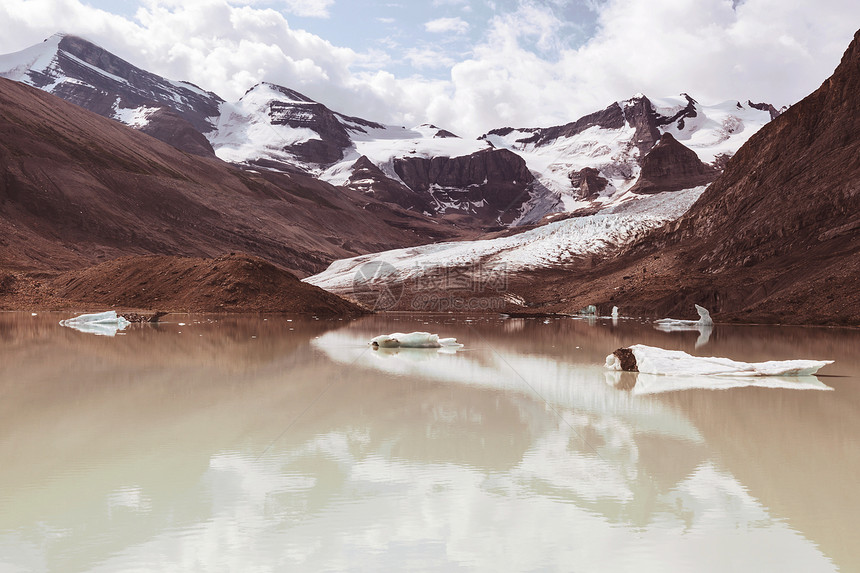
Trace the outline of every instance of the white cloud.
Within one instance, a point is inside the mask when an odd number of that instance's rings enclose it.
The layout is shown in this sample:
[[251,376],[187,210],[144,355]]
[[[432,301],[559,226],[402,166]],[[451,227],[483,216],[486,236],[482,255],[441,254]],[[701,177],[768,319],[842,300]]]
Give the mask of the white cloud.
[[298,16],[307,17],[328,18],[330,15],[330,7],[334,4],[334,0],[229,0],[232,5],[261,5],[266,4]]
[[599,12],[598,32],[580,48],[564,48],[565,22],[560,21],[550,7],[523,0],[516,12],[495,16],[486,39],[464,60],[452,67],[450,84],[444,93],[448,106],[435,101],[427,107],[439,115],[428,118],[436,124],[453,125],[465,133],[481,132],[500,125],[527,126],[564,123],[640,91],[658,97],[685,91],[707,104],[737,98],[771,102],[778,106],[795,102],[816,88],[832,72],[860,20],[860,5],[850,0],[824,0],[813,10],[803,1],[747,0],[733,9],[731,0],[610,0],[596,6]]
[[432,48],[423,47],[425,48],[417,48],[409,49],[406,53],[406,58],[412,66],[418,69],[427,69],[449,67],[455,63],[453,59],[448,55]]
[[334,0],[282,0],[286,5],[290,12],[300,16],[325,17],[329,17],[329,8],[334,2]]
[[[707,104],[729,99],[750,99],[782,105],[794,102],[815,89],[833,71],[860,21],[860,5],[854,0],[819,0],[813,7],[803,0],[747,0],[733,8],[731,0],[607,0],[591,4],[598,14],[597,32],[583,45],[573,49],[566,40],[571,24],[559,18],[560,8],[552,3],[521,0],[515,10],[496,14],[482,40],[457,60],[419,45],[376,44],[372,50],[340,47],[316,35],[292,28],[284,15],[273,8],[285,6],[274,2],[238,3],[228,0],[146,0],[132,20],[97,10],[77,0],[4,0],[0,6],[0,54],[20,50],[60,30],[82,35],[135,64],[173,79],[189,80],[230,100],[238,99],[252,84],[264,80],[290,86],[338,111],[404,126],[429,121],[464,135],[478,135],[496,127],[562,124],[640,91],[657,97],[685,91]],[[419,74],[401,78],[379,69],[393,60],[410,62],[416,71],[451,67],[448,79],[430,79]],[[451,32],[463,31],[469,23],[459,18],[438,19],[429,29]],[[286,5],[293,12],[312,5],[297,0]],[[330,0],[316,4],[321,11],[337,9]]]
[[424,26],[426,31],[433,33],[449,33],[464,34],[469,30],[470,26],[468,22],[458,17],[452,17],[448,18],[440,18],[426,22]]

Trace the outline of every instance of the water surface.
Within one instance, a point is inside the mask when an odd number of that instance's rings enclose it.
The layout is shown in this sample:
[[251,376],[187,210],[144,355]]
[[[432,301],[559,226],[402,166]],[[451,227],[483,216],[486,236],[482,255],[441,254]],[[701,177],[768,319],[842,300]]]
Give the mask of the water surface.
[[[341,570],[502,571],[860,571],[860,550],[855,545],[860,467],[860,331],[833,329],[717,326],[706,341],[696,332],[663,333],[637,321],[540,320],[386,315],[351,322],[249,317],[171,315],[169,324],[135,326],[114,337],[88,335],[58,325],[60,314],[0,313],[0,571],[337,571]],[[809,381],[780,380],[771,387],[705,388],[707,380],[674,381],[681,390],[608,375],[601,366],[607,353],[634,342],[747,361],[799,358],[836,360]],[[457,337],[466,347],[453,355],[432,350],[372,351],[365,342],[379,333],[424,330]]]

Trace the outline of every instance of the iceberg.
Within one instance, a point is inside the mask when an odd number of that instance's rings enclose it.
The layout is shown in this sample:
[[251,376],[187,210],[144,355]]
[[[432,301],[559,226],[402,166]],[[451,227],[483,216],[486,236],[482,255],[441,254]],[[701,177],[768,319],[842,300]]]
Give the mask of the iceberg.
[[700,317],[698,321],[666,318],[655,321],[655,328],[669,332],[677,330],[696,330],[701,327],[713,326],[713,321],[708,310],[697,304],[694,305]]
[[[642,345],[633,345],[628,348],[635,358],[637,368],[640,373],[673,376],[720,376],[739,377],[762,376],[810,376],[834,361],[800,360],[770,361],[754,363],[741,362],[719,357],[697,357],[682,351],[675,351]],[[621,358],[611,353],[605,360],[605,367],[611,370],[623,370],[629,366],[622,367]]]
[[395,333],[374,337],[370,342],[371,346],[376,349],[381,348],[439,348],[444,347],[455,348],[459,348],[464,345],[457,343],[456,338],[439,338],[439,334],[432,334],[428,332],[413,332],[411,333]]
[[60,325],[72,328],[81,332],[98,335],[107,336],[115,336],[118,331],[126,328],[132,323],[122,316],[117,315],[116,311],[108,311],[100,313],[84,314],[73,318],[60,321]]
[[694,347],[699,348],[708,342],[712,333],[714,324],[712,319],[708,310],[695,303],[695,307],[700,317],[698,321],[666,318],[655,321],[654,328],[663,332],[697,331],[699,336]]

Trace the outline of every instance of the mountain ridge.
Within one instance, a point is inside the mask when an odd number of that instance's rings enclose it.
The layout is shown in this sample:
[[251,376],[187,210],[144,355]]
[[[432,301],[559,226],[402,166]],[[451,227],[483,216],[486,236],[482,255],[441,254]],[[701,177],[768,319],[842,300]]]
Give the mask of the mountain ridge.
[[[860,221],[860,29],[833,73],[820,87],[752,136],[727,164],[725,170],[680,219],[650,233],[603,264],[576,277],[543,277],[546,288],[541,296],[545,309],[572,310],[587,300],[604,308],[616,304],[629,314],[691,316],[694,301],[711,309],[718,320],[753,322],[860,324]],[[554,302],[567,297],[567,304]]]
[[154,254],[215,257],[225,252],[240,251],[263,257],[302,276],[318,271],[334,259],[377,250],[391,244],[412,244],[460,236],[459,230],[300,174],[265,173],[243,170],[216,159],[187,155],[149,136],[24,84],[0,78],[0,221],[6,231],[0,241],[0,265],[10,268],[59,270],[78,267],[123,255]]
[[[165,79],[143,70],[78,36],[56,34],[41,44],[0,57],[0,74],[31,83],[107,117],[115,118],[189,153],[206,156],[214,154],[227,161],[258,169],[307,173],[339,186],[353,186],[352,165],[363,156],[376,165],[384,177],[375,172],[351,189],[388,197],[393,204],[430,207],[422,213],[479,228],[537,223],[550,214],[608,205],[621,200],[639,176],[639,164],[667,130],[683,144],[690,144],[706,163],[722,165],[714,148],[724,155],[733,153],[745,137],[778,113],[768,104],[702,106],[685,93],[679,98],[650,99],[640,94],[566,124],[554,127],[493,130],[475,140],[458,139],[452,132],[426,124],[415,128],[391,126],[339,113],[293,89],[262,81],[249,88],[238,102],[228,102],[189,83]],[[488,183],[468,173],[441,186],[427,178],[405,184],[396,168],[417,158],[449,157],[468,164],[479,159],[466,157],[490,148],[505,148],[524,160],[532,176],[503,181],[506,196],[514,189],[517,200],[488,200],[505,208],[503,213],[487,207],[487,191],[474,192]],[[587,168],[608,182],[598,192],[593,184],[587,193],[572,185],[571,177]],[[414,194],[393,195],[398,185],[406,185]],[[508,163],[506,171],[516,171],[518,159]],[[415,201],[414,193],[424,194],[424,201]],[[701,184],[691,179],[686,189]]]

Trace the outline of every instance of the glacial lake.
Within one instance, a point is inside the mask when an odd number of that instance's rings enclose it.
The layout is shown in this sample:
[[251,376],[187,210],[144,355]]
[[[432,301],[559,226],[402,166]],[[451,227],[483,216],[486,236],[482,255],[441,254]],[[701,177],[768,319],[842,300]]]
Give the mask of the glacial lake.
[[[695,332],[663,333],[638,320],[502,319],[495,317],[383,315],[353,321],[293,319],[277,316],[170,316],[159,326],[135,325],[114,337],[87,334],[57,325],[68,313],[0,313],[0,568],[1,572],[536,571],[665,572],[860,571],[857,523],[860,500],[860,330],[717,325],[709,337]],[[744,387],[706,389],[707,379],[666,380],[606,373],[603,358],[616,348],[637,343],[747,361],[803,358],[836,360],[815,377],[737,382]],[[427,350],[373,351],[366,341],[379,334],[416,329],[455,337],[466,346],[456,353]]]

